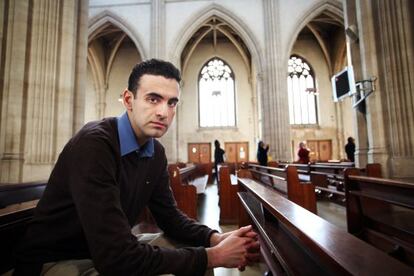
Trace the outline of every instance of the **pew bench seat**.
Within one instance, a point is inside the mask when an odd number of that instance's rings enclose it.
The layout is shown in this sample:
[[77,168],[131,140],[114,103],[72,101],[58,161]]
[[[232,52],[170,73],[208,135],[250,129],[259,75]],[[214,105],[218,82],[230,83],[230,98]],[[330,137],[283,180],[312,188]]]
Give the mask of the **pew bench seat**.
[[195,178],[196,179],[190,180],[188,184],[192,185],[196,187],[196,190],[197,194],[203,194],[205,191],[206,187],[208,183],[209,175],[203,175],[203,176]]

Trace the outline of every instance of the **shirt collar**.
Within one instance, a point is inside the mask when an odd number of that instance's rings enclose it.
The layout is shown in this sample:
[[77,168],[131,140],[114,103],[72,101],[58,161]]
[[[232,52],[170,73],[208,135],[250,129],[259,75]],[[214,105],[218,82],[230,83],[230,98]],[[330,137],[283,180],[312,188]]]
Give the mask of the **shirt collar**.
[[138,154],[139,157],[152,157],[154,153],[154,139],[150,138],[144,145],[140,147],[137,141],[128,117],[127,112],[125,113],[118,117],[117,116],[118,137],[119,135],[121,156],[124,156],[134,151]]

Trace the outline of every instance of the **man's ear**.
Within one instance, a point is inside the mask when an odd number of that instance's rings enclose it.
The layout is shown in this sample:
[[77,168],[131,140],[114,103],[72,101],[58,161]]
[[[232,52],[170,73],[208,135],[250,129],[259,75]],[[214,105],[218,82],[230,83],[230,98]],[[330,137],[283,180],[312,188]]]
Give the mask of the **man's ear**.
[[127,89],[125,89],[122,94],[122,98],[123,102],[124,105],[127,110],[132,110],[132,104],[134,97],[132,92]]

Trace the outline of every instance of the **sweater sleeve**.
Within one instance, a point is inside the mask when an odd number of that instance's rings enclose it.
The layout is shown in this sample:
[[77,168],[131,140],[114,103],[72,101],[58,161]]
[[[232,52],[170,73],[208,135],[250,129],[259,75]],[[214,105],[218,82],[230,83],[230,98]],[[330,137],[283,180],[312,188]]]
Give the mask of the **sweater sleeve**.
[[165,159],[162,172],[160,174],[159,181],[157,181],[157,186],[154,193],[151,198],[149,207],[159,227],[164,231],[166,235],[178,241],[194,246],[210,247],[210,236],[216,231],[191,219],[180,210],[178,208],[169,184],[169,177],[167,169],[167,163]]
[[70,178],[70,189],[80,222],[96,269],[101,275],[150,275],[170,273],[178,275],[203,275],[207,264],[207,254],[203,247],[194,248],[171,249],[161,248],[139,243],[131,231],[127,218],[121,207],[120,198],[120,192],[117,184],[116,175],[117,161],[116,156],[108,141],[94,137],[78,140],[76,144],[72,146],[70,157],[67,164]]

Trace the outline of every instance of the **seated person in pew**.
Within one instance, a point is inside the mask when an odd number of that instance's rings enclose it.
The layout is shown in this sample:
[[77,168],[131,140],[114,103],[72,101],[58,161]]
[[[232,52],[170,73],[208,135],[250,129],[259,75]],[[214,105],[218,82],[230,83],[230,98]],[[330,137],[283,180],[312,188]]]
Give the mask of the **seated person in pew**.
[[[178,210],[170,188],[166,157],[163,146],[156,140],[165,134],[174,117],[180,93],[179,84],[181,79],[179,70],[169,62],[153,59],[136,65],[130,75],[127,88],[122,95],[126,112],[119,117],[112,117],[88,123],[65,145],[52,172],[43,196],[39,202],[25,236],[17,248],[14,275],[80,275],[86,271],[88,275],[94,274],[113,275],[150,275],[171,273],[178,275],[203,275],[209,267],[237,267],[241,270],[250,263],[258,260],[259,245],[256,234],[250,225],[228,233],[221,233],[190,219]],[[153,246],[138,239],[131,233],[131,229],[147,205],[159,226],[167,238],[193,247],[169,248]]]

